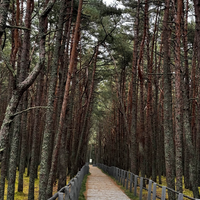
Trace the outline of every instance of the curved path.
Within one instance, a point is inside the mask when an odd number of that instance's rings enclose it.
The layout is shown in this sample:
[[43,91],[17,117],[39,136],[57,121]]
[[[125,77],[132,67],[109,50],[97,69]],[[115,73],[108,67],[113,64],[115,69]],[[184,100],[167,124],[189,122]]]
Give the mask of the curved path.
[[85,195],[87,200],[130,200],[123,192],[120,188],[110,177],[105,174],[99,169],[90,165],[90,171],[91,175],[87,177],[87,185],[86,183],[87,190]]

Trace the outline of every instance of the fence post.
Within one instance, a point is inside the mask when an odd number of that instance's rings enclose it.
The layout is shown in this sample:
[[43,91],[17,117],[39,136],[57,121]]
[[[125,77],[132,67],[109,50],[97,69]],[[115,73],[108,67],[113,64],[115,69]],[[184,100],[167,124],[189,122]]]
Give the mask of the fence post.
[[127,177],[126,186],[126,190],[128,190],[129,175],[131,173],[127,172]]
[[123,188],[125,185],[126,172],[127,171],[123,170]]
[[[71,187],[70,194],[69,195],[70,199],[74,200],[74,183],[75,182],[71,181]],[[73,179],[72,178],[72,180],[73,180]]]
[[132,188],[133,178],[133,174],[131,172],[130,177],[130,192],[132,192]]
[[179,193],[178,198],[178,200],[183,200],[183,194],[181,193]]
[[123,174],[123,170],[121,168],[120,170],[120,182],[122,185]]
[[69,199],[69,190],[68,186],[65,186],[64,193],[65,191],[65,199]]
[[165,200],[166,192],[166,186],[162,186],[162,193],[161,200]]
[[63,200],[63,193],[62,192],[58,192],[58,200]]
[[148,192],[148,196],[147,200],[151,200],[151,194],[152,184],[152,180],[149,180]]
[[74,200],[77,200],[77,195],[78,197],[77,191],[78,193],[77,188],[77,177],[74,177],[74,183],[73,187],[74,195]]
[[140,200],[142,200],[142,196],[143,184],[143,177],[140,177]]
[[157,184],[155,182],[153,185],[153,200],[156,200],[156,188]]
[[120,183],[120,169],[118,167],[118,180]]
[[63,200],[63,193],[59,192],[58,193],[58,200]]
[[133,175],[135,176],[134,179],[134,195],[137,196],[137,180],[138,176],[137,175]]

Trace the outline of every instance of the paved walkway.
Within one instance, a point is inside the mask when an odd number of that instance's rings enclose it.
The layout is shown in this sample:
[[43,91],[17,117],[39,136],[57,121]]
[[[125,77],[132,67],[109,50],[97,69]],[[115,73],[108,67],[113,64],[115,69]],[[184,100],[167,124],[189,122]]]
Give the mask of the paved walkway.
[[86,186],[87,188],[86,194],[86,199],[89,200],[130,200],[123,192],[120,188],[110,177],[105,174],[99,169],[90,165],[90,171],[91,175],[89,176],[88,177]]

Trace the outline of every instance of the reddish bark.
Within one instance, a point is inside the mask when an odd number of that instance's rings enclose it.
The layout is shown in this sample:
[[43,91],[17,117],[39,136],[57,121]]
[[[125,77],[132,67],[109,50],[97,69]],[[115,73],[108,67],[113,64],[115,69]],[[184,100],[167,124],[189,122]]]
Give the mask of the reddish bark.
[[81,147],[83,143],[84,135],[86,132],[87,128],[87,124],[89,115],[90,115],[89,110],[91,106],[92,97],[94,90],[95,76],[97,63],[97,59],[99,46],[96,47],[96,52],[94,61],[94,65],[93,69],[92,78],[90,89],[89,95],[87,101],[85,112],[85,113],[82,129],[80,133],[79,143],[78,144],[78,148],[76,153],[75,166],[79,165],[78,164],[78,161],[80,157],[80,153]]
[[71,54],[69,67],[68,71],[66,84],[65,87],[65,91],[62,106],[59,123],[58,132],[56,136],[56,140],[53,152],[51,167],[51,168],[48,181],[47,194],[50,198],[51,194],[52,190],[51,190],[53,183],[53,174],[56,168],[56,166],[58,155],[59,148],[62,134],[63,134],[63,130],[66,113],[66,109],[68,104],[69,98],[69,92],[71,79],[74,67],[74,63],[76,59],[76,53],[79,40],[79,35],[81,19],[81,13],[83,2],[83,0],[80,0],[79,3],[78,13],[77,15],[76,26],[74,36],[74,41]]
[[176,99],[175,112],[175,140],[176,160],[176,190],[181,193],[182,193],[183,189],[182,188],[182,177],[183,173],[182,162],[182,131],[181,126],[183,122],[181,116],[182,107],[182,103],[181,98],[182,100],[181,89],[181,63],[180,52],[181,40],[180,42],[181,36],[181,20],[183,3],[182,0],[178,0],[177,3],[176,23],[176,37],[175,56],[175,80],[176,78],[175,85],[175,95]]
[[[164,112],[164,133],[165,153],[166,177],[167,179],[167,186],[173,189],[175,189],[175,185],[174,164],[174,160],[175,162],[174,156],[174,152],[173,133],[172,112],[172,101],[171,84],[170,67],[169,46],[169,37],[170,31],[168,21],[169,23],[169,18],[170,0],[165,0],[165,9],[163,23],[163,49],[164,53],[163,62],[164,71],[163,75],[164,87],[164,100],[163,104]],[[175,195],[173,193],[169,192],[168,191],[170,200],[175,199]]]

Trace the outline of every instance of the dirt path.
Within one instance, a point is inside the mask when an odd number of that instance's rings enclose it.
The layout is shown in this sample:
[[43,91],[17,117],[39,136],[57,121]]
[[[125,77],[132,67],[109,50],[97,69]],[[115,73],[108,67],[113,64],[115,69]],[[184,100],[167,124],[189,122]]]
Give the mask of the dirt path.
[[123,192],[119,187],[110,177],[105,174],[101,172],[101,170],[96,167],[94,167],[90,165],[90,171],[91,175],[89,176],[88,177],[86,186],[87,190],[85,195],[87,200],[130,200]]

